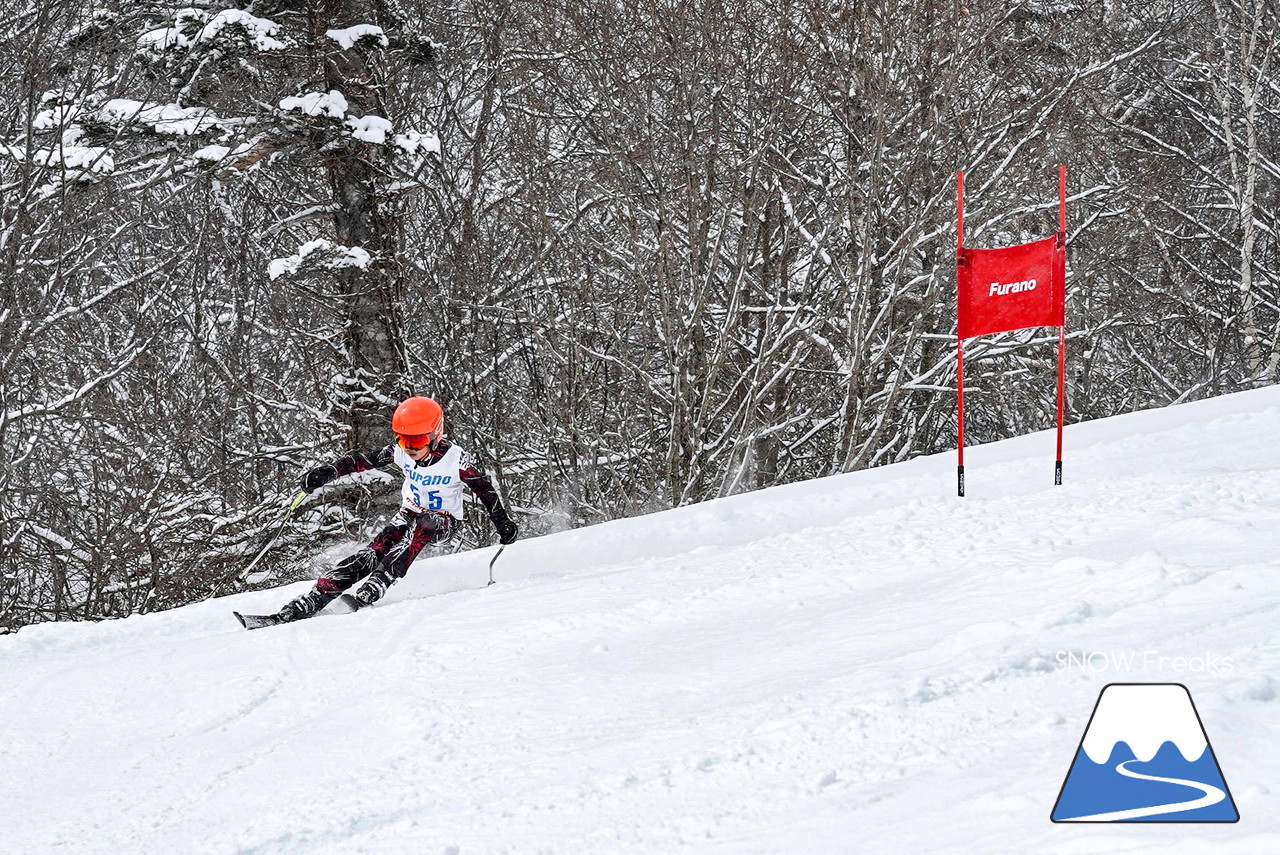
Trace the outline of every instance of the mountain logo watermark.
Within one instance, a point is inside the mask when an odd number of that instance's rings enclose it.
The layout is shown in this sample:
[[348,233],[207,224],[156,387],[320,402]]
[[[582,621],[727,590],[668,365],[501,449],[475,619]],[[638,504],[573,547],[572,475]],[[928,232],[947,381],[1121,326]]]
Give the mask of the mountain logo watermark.
[[1051,814],[1053,822],[1237,822],[1239,815],[1188,689],[1179,683],[1114,683],[1103,687]]

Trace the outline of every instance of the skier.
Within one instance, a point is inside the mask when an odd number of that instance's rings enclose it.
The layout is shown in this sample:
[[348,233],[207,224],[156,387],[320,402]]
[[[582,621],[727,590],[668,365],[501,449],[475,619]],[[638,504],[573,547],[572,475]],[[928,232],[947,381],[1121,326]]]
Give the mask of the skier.
[[280,623],[313,616],[358,581],[365,580],[353,595],[360,608],[375,603],[396,580],[400,579],[425,545],[442,543],[451,537],[463,518],[463,485],[469,487],[485,506],[503,545],[516,541],[518,528],[508,515],[489,478],[466,451],[444,438],[444,417],[440,405],[430,398],[415,396],[404,400],[394,412],[391,425],[397,441],[373,452],[354,453],[308,471],[302,479],[302,489],[309,493],[339,477],[395,464],[404,474],[401,509],[367,546],[340,562],[328,575],[317,580],[312,589],[284,606],[277,615]]

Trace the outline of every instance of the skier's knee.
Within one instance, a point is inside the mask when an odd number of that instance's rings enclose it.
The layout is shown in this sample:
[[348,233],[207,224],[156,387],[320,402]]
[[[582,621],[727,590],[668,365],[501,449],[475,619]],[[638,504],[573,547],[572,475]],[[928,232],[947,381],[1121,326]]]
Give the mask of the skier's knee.
[[375,570],[378,564],[378,557],[370,548],[364,548],[339,562],[325,581],[337,586],[338,591],[344,591],[357,581]]
[[421,524],[424,528],[424,532],[427,542],[434,544],[442,543],[450,539],[453,535],[458,523],[450,514],[434,514],[428,519],[424,519]]
[[349,582],[345,585],[336,580],[325,577],[320,577],[316,583],[316,587],[321,593],[328,594],[338,594],[350,586]]
[[399,543],[404,537],[406,530],[404,526],[393,524],[384,527],[372,540],[368,548],[374,553],[375,557],[379,557],[387,555],[395,545]]

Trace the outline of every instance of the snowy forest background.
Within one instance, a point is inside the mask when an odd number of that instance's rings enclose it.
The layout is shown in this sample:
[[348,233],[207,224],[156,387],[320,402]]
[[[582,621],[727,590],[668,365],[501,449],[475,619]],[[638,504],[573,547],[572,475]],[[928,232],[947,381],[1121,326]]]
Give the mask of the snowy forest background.
[[[431,394],[445,405],[451,433],[494,472],[526,536],[944,450],[955,445],[955,170],[967,170],[966,244],[993,247],[1054,233],[1058,163],[1068,164],[1068,422],[1276,383],[1280,362],[1277,261],[1280,94],[1275,1],[1047,2],[572,2],[421,3],[416,0],[272,0],[180,6],[131,0],[0,0],[0,632],[38,621],[127,616],[246,587],[238,572],[271,535],[302,470],[342,451],[385,443],[390,410],[405,393]],[[991,441],[1053,424],[1056,332],[1041,329],[975,341],[966,346],[969,442]],[[254,583],[294,578],[334,538],[353,537],[393,498],[390,477],[327,490],[309,499]],[[472,542],[489,542],[488,522],[472,514]]]

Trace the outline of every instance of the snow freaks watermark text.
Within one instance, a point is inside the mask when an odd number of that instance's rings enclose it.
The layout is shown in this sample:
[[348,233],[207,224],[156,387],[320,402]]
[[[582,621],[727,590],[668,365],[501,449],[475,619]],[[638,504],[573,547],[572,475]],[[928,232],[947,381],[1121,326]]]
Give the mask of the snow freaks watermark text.
[[1055,670],[1059,672],[1116,673],[1199,674],[1228,674],[1234,672],[1235,666],[1232,658],[1209,654],[1186,656],[1168,656],[1152,650],[1131,650],[1127,651],[1059,651],[1055,656],[1056,663]]

